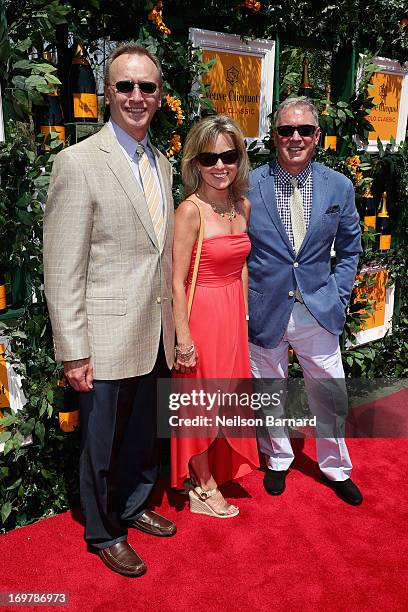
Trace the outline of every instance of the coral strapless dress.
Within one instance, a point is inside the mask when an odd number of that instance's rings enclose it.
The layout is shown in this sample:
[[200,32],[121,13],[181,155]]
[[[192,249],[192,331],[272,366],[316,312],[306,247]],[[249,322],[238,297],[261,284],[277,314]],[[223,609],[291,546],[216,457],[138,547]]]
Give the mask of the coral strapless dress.
[[[249,355],[247,325],[241,275],[246,258],[250,250],[250,241],[246,233],[230,235],[219,235],[205,239],[203,243],[192,309],[189,322],[191,334],[198,354],[198,365],[194,373],[186,375],[174,373],[173,379],[229,379],[233,385],[233,379],[251,379]],[[210,470],[218,484],[242,477],[259,466],[258,454],[255,431],[248,437],[228,437],[228,430],[220,437],[216,437],[216,433],[207,437],[171,437],[171,478],[173,487],[182,489],[184,480],[189,476],[188,464],[191,457],[208,450]],[[192,256],[187,286],[189,290],[195,258],[196,246]]]

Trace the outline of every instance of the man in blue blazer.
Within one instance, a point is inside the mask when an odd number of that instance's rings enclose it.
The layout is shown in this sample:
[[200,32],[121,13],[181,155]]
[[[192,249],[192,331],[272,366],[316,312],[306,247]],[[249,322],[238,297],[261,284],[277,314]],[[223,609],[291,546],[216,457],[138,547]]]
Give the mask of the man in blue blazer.
[[[345,176],[311,160],[320,135],[317,112],[311,101],[305,98],[290,98],[281,103],[274,117],[274,139],[277,150],[277,160],[254,170],[251,176],[250,200],[252,205],[249,231],[252,245],[249,261],[249,334],[253,377],[265,379],[287,378],[288,369],[288,347],[294,349],[303,371],[310,408],[320,424],[317,429],[317,456],[324,483],[333,488],[341,499],[355,505],[361,503],[362,495],[350,478],[352,464],[342,433],[347,406],[339,340],[346,318],[346,310],[352,289],[361,248],[361,233],[352,184]],[[260,438],[260,447],[267,460],[267,469],[264,479],[265,488],[272,496],[284,492],[286,475],[294,456],[287,432],[268,429]],[[335,266],[330,262],[333,241],[336,254]],[[329,385],[335,385],[333,393]]]

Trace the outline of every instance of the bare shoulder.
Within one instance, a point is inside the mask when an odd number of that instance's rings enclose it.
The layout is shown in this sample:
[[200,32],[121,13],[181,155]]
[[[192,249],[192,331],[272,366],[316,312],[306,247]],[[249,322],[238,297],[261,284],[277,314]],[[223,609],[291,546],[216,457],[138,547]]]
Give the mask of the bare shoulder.
[[178,222],[189,226],[193,229],[198,229],[200,221],[199,212],[196,204],[190,199],[186,199],[180,203],[175,212],[175,217]]
[[249,221],[250,214],[251,208],[251,204],[249,200],[245,197],[242,197],[240,201],[240,207],[247,221]]

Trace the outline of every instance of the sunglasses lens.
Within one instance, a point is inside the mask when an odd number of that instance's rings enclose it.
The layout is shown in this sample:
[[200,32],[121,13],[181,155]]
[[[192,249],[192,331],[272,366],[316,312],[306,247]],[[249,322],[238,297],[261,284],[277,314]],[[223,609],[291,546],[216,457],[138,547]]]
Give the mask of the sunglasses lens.
[[114,85],[119,93],[128,93],[132,92],[135,86],[139,87],[140,91],[145,94],[152,94],[156,91],[157,87],[156,83],[147,81],[142,81],[138,83],[134,83],[133,81],[129,80],[122,80],[124,81],[119,81]]
[[152,94],[156,91],[157,87],[156,83],[147,81],[142,81],[138,83],[138,85],[142,93],[148,94]]
[[212,166],[216,164],[218,160],[218,158],[217,154],[208,152],[203,152],[199,154],[198,153],[197,158],[199,162],[202,166],[208,167]]
[[207,167],[215,166],[220,158],[224,164],[232,164],[236,162],[238,158],[238,152],[236,149],[232,149],[219,154],[210,152],[203,152],[197,155],[197,159],[202,166]]
[[123,93],[128,93],[132,91],[134,87],[134,83],[130,80],[124,80],[122,81],[118,81],[115,85],[116,88],[118,92]]
[[289,125],[277,126],[276,130],[278,134],[282,137],[291,137],[294,133],[296,129],[299,135],[303,137],[307,136],[311,136],[316,131],[316,126],[306,124],[304,125],[293,126]]
[[300,136],[310,136],[313,134],[314,134],[316,127],[312,125],[301,125],[297,127],[298,132]]
[[283,137],[288,137],[293,135],[294,131],[294,126],[284,125],[282,126],[278,126],[276,129],[278,134]]
[[233,164],[237,161],[238,157],[238,152],[235,148],[231,150],[227,151],[220,154],[220,156],[219,156],[224,164]]

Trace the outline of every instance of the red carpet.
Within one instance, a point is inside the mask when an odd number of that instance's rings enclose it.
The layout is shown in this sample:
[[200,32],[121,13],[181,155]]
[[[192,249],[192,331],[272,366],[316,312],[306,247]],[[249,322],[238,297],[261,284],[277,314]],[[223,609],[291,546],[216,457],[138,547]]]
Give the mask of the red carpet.
[[347,419],[346,428],[347,436],[353,437],[398,438],[408,438],[408,389],[404,388],[398,391],[360,405],[355,407],[351,410]]
[[298,458],[287,479],[287,489],[282,497],[268,497],[262,487],[262,472],[257,472],[225,490],[240,505],[241,513],[236,519],[222,520],[191,515],[183,506],[183,497],[161,490],[156,501],[163,512],[178,523],[178,534],[170,539],[155,538],[132,530],[129,540],[149,566],[143,578],[128,579],[109,572],[97,557],[86,552],[82,539],[82,526],[76,513],[66,513],[14,531],[0,537],[1,567],[0,591],[24,591],[69,592],[68,606],[21,607],[22,610],[63,610],[110,612],[195,610],[204,612],[233,610],[239,612],[251,609],[263,612],[280,611],[406,611],[408,602],[407,539],[408,505],[406,487],[406,459],[408,452],[408,439],[353,439],[348,442],[355,468],[352,476],[363,490],[366,499],[361,507],[351,507],[340,501],[331,490],[320,484],[318,468],[314,461],[314,440],[298,440],[293,441]]

